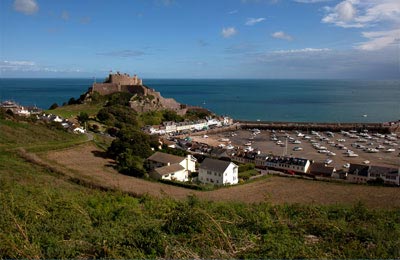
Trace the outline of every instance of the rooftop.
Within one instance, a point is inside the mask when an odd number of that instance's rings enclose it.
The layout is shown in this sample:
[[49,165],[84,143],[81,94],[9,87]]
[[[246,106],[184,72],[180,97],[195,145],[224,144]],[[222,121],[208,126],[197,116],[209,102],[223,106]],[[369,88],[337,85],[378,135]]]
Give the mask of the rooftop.
[[228,161],[219,160],[208,158],[206,158],[202,163],[200,166],[200,169],[208,170],[216,172],[221,172],[221,173],[225,171],[227,167],[232,163]]
[[165,153],[160,152],[156,152],[148,158],[147,159],[151,161],[160,162],[158,163],[169,164],[167,163],[174,164],[179,163],[186,158],[182,157]]
[[289,157],[269,157],[265,160],[268,162],[277,163],[283,163],[293,165],[305,166],[308,160],[308,159],[299,158]]

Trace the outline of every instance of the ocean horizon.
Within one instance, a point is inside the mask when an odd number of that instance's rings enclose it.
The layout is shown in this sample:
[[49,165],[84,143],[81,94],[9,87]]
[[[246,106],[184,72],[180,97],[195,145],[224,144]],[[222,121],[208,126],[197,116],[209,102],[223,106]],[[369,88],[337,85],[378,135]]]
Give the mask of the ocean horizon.
[[[174,99],[181,103],[196,106],[204,107],[220,115],[226,115],[239,120],[251,120],[291,122],[384,122],[400,120],[400,80],[364,80],[322,79],[144,79],[144,84],[160,92],[162,96]],[[35,105],[43,109],[47,109],[54,103],[61,105],[72,97],[77,98],[88,90],[94,81],[94,78],[0,78],[0,101],[12,100],[25,106]],[[103,80],[97,79],[97,83]]]

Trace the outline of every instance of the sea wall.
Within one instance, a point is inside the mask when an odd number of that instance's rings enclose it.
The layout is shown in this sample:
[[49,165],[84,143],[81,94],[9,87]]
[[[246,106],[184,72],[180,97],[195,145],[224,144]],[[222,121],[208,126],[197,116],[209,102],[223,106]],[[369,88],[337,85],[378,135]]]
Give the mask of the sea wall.
[[296,122],[270,122],[238,121],[242,129],[250,129],[255,128],[259,129],[284,130],[296,130],[309,131],[313,130],[320,131],[327,131],[338,132],[342,130],[348,131],[351,130],[361,131],[362,130],[366,130],[374,132],[386,133],[393,132],[389,124],[381,123],[330,123]]

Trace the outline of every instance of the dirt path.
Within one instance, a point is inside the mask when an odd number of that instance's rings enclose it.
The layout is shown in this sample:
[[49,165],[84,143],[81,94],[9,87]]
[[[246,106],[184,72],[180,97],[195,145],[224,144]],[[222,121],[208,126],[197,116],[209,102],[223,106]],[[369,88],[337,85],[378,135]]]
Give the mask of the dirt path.
[[92,144],[87,144],[68,149],[50,152],[42,156],[48,163],[60,166],[76,178],[80,178],[108,188],[115,188],[126,192],[135,193],[139,195],[146,193],[157,197],[164,196],[168,196],[179,199],[185,198],[192,193],[200,198],[215,201],[237,201],[249,203],[255,203],[264,201],[268,201],[274,204],[289,203],[326,204],[351,204],[361,201],[370,207],[379,208],[391,208],[396,207],[400,208],[400,188],[378,187],[374,187],[361,185],[341,184],[321,182],[279,177],[273,177],[242,185],[219,189],[214,191],[206,192],[196,191],[160,183],[147,181],[140,179],[123,175],[116,172],[112,167],[112,161],[101,157],[102,153],[99,149]]

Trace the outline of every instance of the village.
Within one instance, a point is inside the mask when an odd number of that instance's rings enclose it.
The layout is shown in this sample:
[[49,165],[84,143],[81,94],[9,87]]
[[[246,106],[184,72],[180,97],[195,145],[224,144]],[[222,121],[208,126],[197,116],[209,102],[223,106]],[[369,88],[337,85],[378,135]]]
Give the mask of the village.
[[[336,133],[329,131],[323,133],[311,130],[307,134],[300,131],[242,129],[241,124],[228,117],[209,117],[200,120],[179,122],[167,121],[159,125],[146,126],[141,130],[151,135],[158,135],[161,144],[173,149],[178,149],[187,152],[188,156],[184,157],[158,152],[149,157],[146,162],[150,177],[154,179],[202,184],[223,185],[232,185],[269,174],[325,180],[331,180],[354,183],[374,183],[378,180],[387,185],[400,185],[399,153],[395,151],[398,145],[398,135],[391,134],[370,133],[366,130],[360,132],[354,131],[343,131]],[[74,122],[56,115],[44,113],[41,109],[34,107],[23,107],[12,101],[4,101],[0,105],[3,109],[8,110],[17,115],[27,117],[33,114],[36,119],[51,123],[58,123],[66,130],[79,134],[84,134],[87,130],[77,122]],[[243,178],[238,170],[240,165],[245,164],[254,165],[256,173]]]
[[[145,128],[151,134],[159,134],[163,144],[171,148],[184,150],[192,155],[192,161],[196,157],[202,159],[206,158],[206,165],[211,163],[215,166],[219,162],[223,167],[213,167],[214,171],[209,171],[209,175],[204,174],[207,167],[200,164],[199,169],[185,168],[189,175],[192,171],[200,173],[196,181],[203,183],[213,183],[217,185],[235,184],[241,179],[237,171],[238,164],[253,164],[259,172],[259,177],[268,174],[275,174],[289,176],[299,176],[321,180],[330,180],[354,183],[372,183],[381,181],[383,184],[400,186],[400,179],[399,156],[396,152],[398,138],[396,134],[390,134],[370,133],[366,130],[360,132],[354,131],[342,131],[338,133],[327,131],[323,133],[311,130],[308,134],[297,131],[242,129],[238,123],[226,119],[211,129],[206,126],[207,120],[185,124],[170,122],[166,122],[162,125]],[[172,161],[163,163],[163,168],[154,175],[157,179],[165,179],[183,181],[188,181],[188,175],[182,175],[172,167],[165,167],[168,163],[172,165]],[[210,175],[217,176],[227,176],[229,180],[236,180],[229,182],[210,178]],[[231,168],[229,163],[234,163]]]
[[0,103],[0,109],[4,109],[6,112],[11,113],[18,116],[24,117],[28,117],[33,116],[36,120],[40,120],[49,123],[58,123],[65,129],[74,133],[81,134],[87,133],[84,127],[80,126],[78,122],[74,122],[56,115],[50,113],[46,113],[41,109],[35,106],[26,107],[22,106],[15,102],[7,100]]

